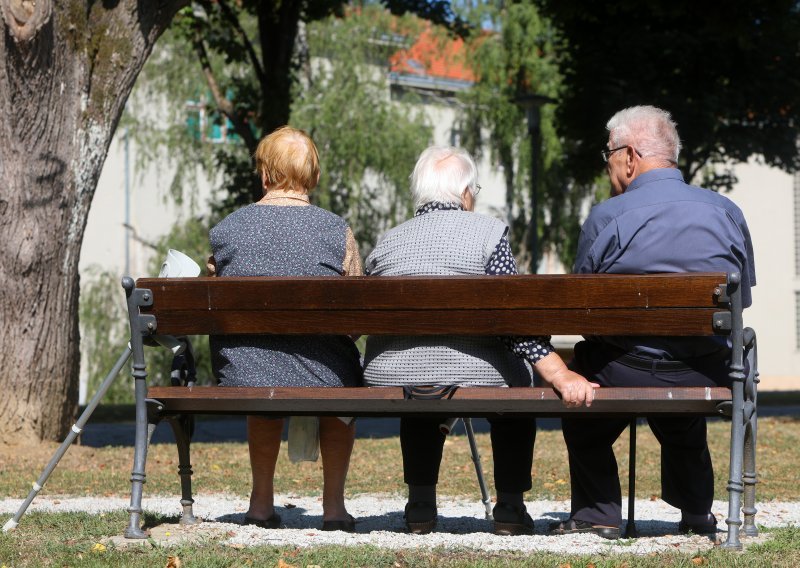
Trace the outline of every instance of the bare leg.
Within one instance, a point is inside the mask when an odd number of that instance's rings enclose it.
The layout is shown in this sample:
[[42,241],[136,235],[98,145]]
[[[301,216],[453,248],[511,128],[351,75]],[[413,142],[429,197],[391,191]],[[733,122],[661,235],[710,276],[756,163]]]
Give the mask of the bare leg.
[[324,483],[323,490],[323,521],[348,520],[349,516],[345,506],[344,495],[345,482],[355,435],[355,424],[346,425],[336,417],[320,417],[320,449],[322,458]]
[[283,429],[283,420],[269,419],[258,416],[248,416],[247,422],[248,428],[248,440],[253,484],[247,516],[254,519],[262,520],[270,518],[274,513],[273,479],[280,447],[281,437]]

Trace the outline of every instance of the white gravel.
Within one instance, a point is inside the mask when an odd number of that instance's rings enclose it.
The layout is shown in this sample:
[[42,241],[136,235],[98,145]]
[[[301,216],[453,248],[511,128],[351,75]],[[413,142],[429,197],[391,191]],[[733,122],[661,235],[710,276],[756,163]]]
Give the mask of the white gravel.
[[[680,513],[662,501],[636,501],[637,527],[640,537],[632,540],[608,541],[592,534],[553,536],[546,535],[549,522],[566,519],[570,503],[563,501],[531,501],[526,503],[529,512],[536,521],[536,534],[532,536],[502,537],[493,535],[491,522],[484,518],[485,511],[482,503],[475,501],[439,499],[439,523],[435,532],[428,535],[410,535],[405,532],[402,514],[405,500],[396,496],[363,495],[348,499],[348,509],[358,520],[356,534],[321,531],[321,503],[319,498],[283,495],[276,498],[285,528],[270,530],[241,525],[248,502],[238,497],[199,494],[195,496],[194,512],[205,521],[193,527],[179,527],[173,524],[152,528],[153,535],[164,544],[192,537],[217,540],[222,544],[237,547],[263,545],[315,546],[329,544],[352,545],[368,544],[391,549],[434,548],[492,551],[543,551],[586,554],[613,553],[649,554],[667,551],[700,551],[714,546],[715,539],[703,536],[685,536],[676,534]],[[128,500],[123,498],[42,496],[34,501],[29,511],[83,511],[99,513],[128,508]],[[757,524],[766,527],[800,526],[800,503],[765,502],[758,504]],[[145,497],[143,505],[146,511],[171,515],[180,514],[179,496]],[[719,531],[726,530],[727,502],[714,502],[713,512],[719,520]],[[14,514],[23,501],[19,499],[0,500],[0,514]],[[741,539],[745,545],[764,540],[760,537]],[[718,532],[716,541],[724,540],[725,532]],[[124,544],[124,539],[113,538],[116,545]]]

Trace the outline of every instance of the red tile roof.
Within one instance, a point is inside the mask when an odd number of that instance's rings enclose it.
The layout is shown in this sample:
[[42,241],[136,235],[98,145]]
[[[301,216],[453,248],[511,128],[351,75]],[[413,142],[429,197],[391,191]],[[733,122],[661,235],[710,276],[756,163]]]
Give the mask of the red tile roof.
[[391,72],[395,73],[440,78],[460,81],[475,82],[475,76],[471,69],[466,65],[464,43],[463,39],[436,34],[429,28],[422,32],[417,40],[411,47],[397,52],[390,57]]

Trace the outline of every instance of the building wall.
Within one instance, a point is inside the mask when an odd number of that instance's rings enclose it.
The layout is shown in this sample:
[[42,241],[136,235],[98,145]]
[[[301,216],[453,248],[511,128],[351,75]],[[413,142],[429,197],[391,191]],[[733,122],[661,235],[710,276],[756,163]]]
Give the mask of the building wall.
[[[192,195],[185,196],[185,203],[179,207],[168,195],[170,183],[175,172],[164,164],[152,166],[142,172],[135,172],[136,145],[131,143],[127,152],[128,170],[128,205],[126,214],[126,152],[123,131],[118,131],[113,140],[92,202],[87,223],[79,265],[82,275],[93,265],[112,272],[118,276],[129,275],[135,278],[156,275],[148,273],[148,266],[154,253],[152,244],[169,231],[175,222],[205,212],[204,208],[211,194],[211,187],[208,181],[201,177]],[[126,244],[128,267],[126,271]]]
[[800,279],[796,257],[798,253],[797,224],[796,177],[752,161],[734,168],[739,182],[727,196],[740,206],[746,217],[754,245],[757,284],[753,290],[753,306],[745,311],[745,324],[754,328],[758,335],[759,367],[764,385],[773,388],[791,388],[791,379],[800,377],[800,351],[798,347],[798,305],[797,295],[800,291]]

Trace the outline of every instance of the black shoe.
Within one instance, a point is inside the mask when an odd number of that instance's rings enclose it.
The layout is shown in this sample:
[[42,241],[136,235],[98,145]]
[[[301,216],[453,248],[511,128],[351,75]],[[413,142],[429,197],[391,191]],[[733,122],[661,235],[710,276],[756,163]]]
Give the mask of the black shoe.
[[695,524],[687,522],[683,520],[679,521],[678,530],[680,534],[696,534],[700,535],[705,534],[714,534],[718,531],[716,519],[713,515],[709,514],[709,522],[704,524]]
[[406,505],[404,517],[406,522],[406,527],[410,533],[419,535],[431,533],[437,524],[437,509],[436,504],[432,502],[421,501],[419,502],[410,502]]
[[619,539],[621,535],[619,527],[615,527],[595,526],[588,522],[574,519],[568,519],[567,521],[552,523],[549,528],[549,533],[555,535],[573,534],[582,533],[593,533],[603,538],[612,540]]
[[351,533],[355,532],[355,526],[356,522],[353,516],[348,514],[348,518],[344,520],[337,520],[323,521],[322,528],[323,531],[342,531]]
[[523,504],[521,508],[505,503],[499,503],[493,508],[494,530],[494,534],[505,536],[530,535],[534,534],[534,523]]
[[243,525],[254,525],[260,528],[269,529],[275,529],[280,527],[281,523],[281,517],[277,513],[273,513],[273,515],[267,519],[256,519],[251,517],[245,516]]

